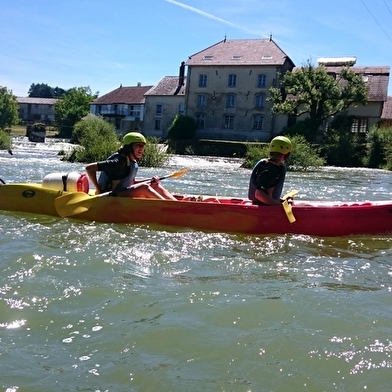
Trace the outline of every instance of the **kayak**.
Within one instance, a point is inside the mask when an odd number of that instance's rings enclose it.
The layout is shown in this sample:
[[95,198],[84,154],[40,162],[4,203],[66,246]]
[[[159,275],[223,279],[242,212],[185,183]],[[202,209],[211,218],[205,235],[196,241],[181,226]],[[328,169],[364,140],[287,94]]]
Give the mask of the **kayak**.
[[335,202],[321,201],[294,201],[293,205],[271,206],[254,205],[251,201],[245,198],[217,197],[204,195],[196,196],[176,195],[177,201],[113,196],[109,194],[96,195],[86,192],[51,189],[41,184],[19,183],[0,184],[0,210],[48,215],[63,218],[76,219],[82,221],[125,224],[140,224],[170,229],[193,229],[208,232],[217,232],[250,235],[281,234],[299,234],[330,237],[354,235],[392,234],[392,201]]

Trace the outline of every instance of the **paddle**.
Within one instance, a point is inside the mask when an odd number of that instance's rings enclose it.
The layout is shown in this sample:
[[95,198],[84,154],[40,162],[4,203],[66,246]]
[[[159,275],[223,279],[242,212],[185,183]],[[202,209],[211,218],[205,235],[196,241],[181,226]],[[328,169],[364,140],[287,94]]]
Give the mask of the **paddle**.
[[[152,178],[145,180],[138,183],[122,189],[116,192],[112,191],[93,196],[80,192],[75,192],[57,197],[54,202],[56,210],[60,217],[64,217],[76,215],[86,211],[90,208],[92,202],[97,198],[109,196],[116,196],[119,192],[128,191],[137,188],[141,184],[150,182],[154,179]],[[159,178],[159,180],[170,178],[178,178],[182,176],[190,170],[187,168],[175,172],[165,176]]]
[[288,203],[288,199],[291,197],[295,196],[298,192],[298,190],[291,190],[282,197],[283,201],[282,204],[287,217],[290,223],[294,223],[296,220],[296,219],[293,214],[292,209],[292,205]]

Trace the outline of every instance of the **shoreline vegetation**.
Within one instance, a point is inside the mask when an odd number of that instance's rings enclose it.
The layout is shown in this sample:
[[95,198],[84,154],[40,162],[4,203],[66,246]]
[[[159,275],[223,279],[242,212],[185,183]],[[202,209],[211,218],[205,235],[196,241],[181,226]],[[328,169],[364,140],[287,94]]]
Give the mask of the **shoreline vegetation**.
[[[309,143],[304,135],[295,133],[286,135],[293,141],[293,151],[287,164],[289,171],[317,171],[320,166],[353,167],[364,167],[387,170],[392,170],[392,128],[382,128],[378,126],[373,126],[367,135],[366,140],[360,139],[358,135],[351,132],[349,127],[341,127],[331,128],[322,143],[316,144]],[[244,160],[242,167],[251,168],[262,158],[268,157],[268,143],[221,140],[169,139],[163,143],[167,145],[164,154],[161,147],[162,141],[152,138],[147,138],[150,149],[146,162],[141,162],[141,166],[158,167],[165,164],[170,154],[186,155],[215,156],[231,158],[240,158]],[[104,147],[111,147],[110,151],[115,150],[120,140],[116,140],[116,146],[107,146],[111,143],[102,143],[102,130],[101,121],[108,128],[107,123],[102,120],[94,118],[87,118],[77,124],[81,129],[79,133],[80,140],[72,140],[78,145],[70,157],[64,156],[63,160],[84,162],[88,163],[104,159],[108,154]],[[26,136],[26,125],[14,125],[8,135],[4,134],[5,139],[0,141],[0,146],[12,153],[12,144],[10,137],[21,137]],[[59,137],[58,129],[51,127],[46,128],[46,138],[52,138]],[[105,129],[106,133],[112,133],[117,136],[114,129]]]

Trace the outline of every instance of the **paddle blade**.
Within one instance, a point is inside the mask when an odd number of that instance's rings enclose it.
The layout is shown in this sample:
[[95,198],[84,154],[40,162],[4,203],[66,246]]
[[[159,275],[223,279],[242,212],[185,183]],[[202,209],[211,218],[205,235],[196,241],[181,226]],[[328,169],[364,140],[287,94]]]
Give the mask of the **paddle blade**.
[[91,203],[94,196],[90,196],[84,193],[79,192],[75,192],[57,197],[54,202],[56,210],[60,217],[66,217],[76,215],[86,211],[90,208]]
[[188,168],[184,168],[169,175],[164,177],[165,178],[177,178],[181,177],[185,174],[191,169]]

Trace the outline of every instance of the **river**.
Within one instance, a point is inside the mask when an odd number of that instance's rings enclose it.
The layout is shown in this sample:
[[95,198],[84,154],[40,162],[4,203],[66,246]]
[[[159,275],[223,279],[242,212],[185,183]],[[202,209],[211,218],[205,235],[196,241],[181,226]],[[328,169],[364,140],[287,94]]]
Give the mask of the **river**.
[[[244,236],[183,230],[173,231],[157,230],[144,226],[86,223],[65,219],[0,211],[0,387],[5,392],[48,391],[232,391],[236,392],[293,391],[392,391],[392,236],[367,236],[328,238],[297,235]],[[318,172],[288,172],[284,190],[299,189],[298,200],[340,200],[351,201],[391,199],[392,177],[390,172],[379,170],[335,168],[328,167]],[[250,171],[240,168],[241,160],[206,157],[172,156],[168,167],[155,169],[140,168],[140,176],[164,175],[188,166],[191,170],[182,178],[165,180],[165,186],[174,193],[219,195],[245,197]],[[6,182],[40,182],[47,173],[83,170],[83,165],[61,162],[57,151],[70,148],[67,142],[29,143],[26,138],[14,138],[13,156],[4,151],[0,152],[0,177]]]

